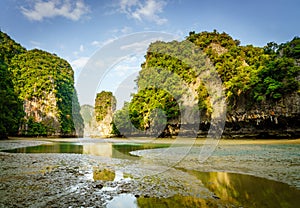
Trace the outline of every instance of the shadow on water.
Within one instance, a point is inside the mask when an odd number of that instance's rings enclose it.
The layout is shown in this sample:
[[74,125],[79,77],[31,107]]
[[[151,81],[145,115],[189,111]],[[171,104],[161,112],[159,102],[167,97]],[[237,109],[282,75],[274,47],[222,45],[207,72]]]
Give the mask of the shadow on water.
[[60,142],[54,142],[54,143],[35,146],[31,146],[7,150],[2,150],[3,152],[14,153],[56,153],[87,154],[96,156],[100,156],[113,158],[126,159],[139,159],[139,156],[133,155],[130,152],[138,150],[161,148],[169,147],[169,144],[153,144],[151,143],[147,144],[125,143],[108,143],[104,142],[92,143],[82,143]]

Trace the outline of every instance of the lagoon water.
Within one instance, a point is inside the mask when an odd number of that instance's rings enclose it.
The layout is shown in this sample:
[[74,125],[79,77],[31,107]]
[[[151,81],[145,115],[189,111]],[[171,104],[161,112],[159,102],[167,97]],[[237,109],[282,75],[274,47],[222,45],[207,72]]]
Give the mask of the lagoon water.
[[57,153],[80,154],[87,154],[96,156],[100,156],[113,158],[126,159],[137,159],[137,156],[130,154],[130,152],[138,150],[150,149],[159,148],[163,148],[171,145],[165,144],[156,144],[150,143],[146,144],[132,143],[118,143],[102,142],[90,143],[92,142],[85,143],[63,142],[53,142],[53,143],[34,146],[24,147],[6,150],[3,152],[16,153]]

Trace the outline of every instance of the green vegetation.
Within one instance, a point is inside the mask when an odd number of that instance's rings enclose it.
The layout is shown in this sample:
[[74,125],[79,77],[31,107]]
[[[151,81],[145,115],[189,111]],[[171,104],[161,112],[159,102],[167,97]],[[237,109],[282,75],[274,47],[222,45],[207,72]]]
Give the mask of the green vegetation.
[[1,52],[1,76],[6,77],[1,80],[1,100],[6,106],[2,107],[1,112],[6,119],[6,126],[1,127],[2,134],[7,134],[11,135],[17,133],[29,136],[44,136],[56,134],[56,135],[65,136],[75,135],[75,127],[79,134],[83,134],[83,121],[79,112],[80,108],[74,86],[73,70],[67,61],[60,58],[55,55],[41,50],[35,49],[27,51],[8,37],[6,34],[1,32],[1,42],[0,46]]
[[0,138],[6,138],[8,134],[9,135],[13,135],[17,134],[21,118],[23,117],[23,108],[22,103],[18,98],[17,94],[14,91],[13,84],[11,79],[11,75],[8,70],[6,65],[0,59]]
[[24,115],[22,103],[17,94],[14,90],[12,79],[12,74],[9,72],[8,67],[10,63],[11,58],[17,54],[25,52],[26,50],[18,44],[12,40],[9,36],[4,33],[0,32],[0,138],[5,138],[9,135],[16,135],[18,131],[21,119]]
[[[288,42],[280,44],[273,42],[268,43],[265,47],[256,47],[251,45],[241,46],[239,40],[235,40],[226,33],[214,32],[190,32],[186,40],[167,42],[157,41],[149,46],[146,56],[146,61],[141,66],[142,68],[137,79],[138,92],[132,96],[131,102],[125,104],[123,108],[114,114],[113,127],[113,134],[119,135],[125,133],[134,134],[143,132],[154,133],[156,127],[167,126],[165,130],[174,132],[182,124],[181,117],[182,112],[187,112],[183,103],[193,102],[189,100],[188,89],[192,89],[197,94],[198,108],[201,116],[201,121],[208,121],[213,111],[211,104],[211,97],[207,88],[207,84],[214,75],[213,72],[217,72],[222,81],[227,101],[227,109],[229,113],[236,111],[247,100],[246,109],[263,104],[273,105],[281,99],[285,99],[293,93],[299,93],[300,66],[300,38],[296,37]],[[83,134],[83,120],[80,114],[80,108],[74,85],[73,71],[69,63],[53,54],[41,50],[35,49],[28,51],[4,33],[0,32],[0,137],[20,134],[30,136],[53,135],[70,136]],[[95,114],[97,123],[102,121],[108,113],[114,111],[116,102],[111,92],[103,92],[97,94],[95,102]],[[209,74],[204,78],[205,73]]]
[[103,91],[99,93],[98,93],[95,100],[95,113],[96,121],[98,122],[102,121],[109,112],[111,112],[111,113],[115,110],[116,106],[116,100],[112,93],[113,92],[109,92]]
[[[273,42],[269,43],[264,47],[256,47],[251,45],[241,46],[239,40],[235,40],[227,34],[214,31],[212,32],[203,32],[199,33],[191,32],[185,41],[178,42],[174,41],[166,43],[159,41],[151,44],[148,49],[146,56],[146,60],[143,64],[137,80],[138,92],[133,95],[131,102],[126,104],[123,109],[116,112],[114,118],[114,129],[113,133],[132,133],[136,128],[140,130],[147,130],[152,125],[154,121],[161,123],[155,119],[151,119],[151,115],[158,112],[163,113],[167,120],[167,125],[180,124],[180,114],[179,107],[185,98],[182,96],[187,89],[171,75],[174,74],[191,88],[196,90],[198,98],[198,106],[201,116],[209,119],[212,112],[212,108],[210,102],[210,97],[203,80],[199,80],[199,76],[206,71],[211,72],[210,63],[214,66],[223,83],[229,113],[237,108],[241,100],[247,100],[247,105],[249,109],[254,105],[258,105],[262,103],[267,103],[271,104],[288,95],[299,90],[299,78],[300,37],[295,37],[292,41],[279,45]],[[192,52],[190,52],[189,48],[192,48]],[[164,116],[155,116],[159,118]],[[159,111],[154,109],[162,109]]]
[[245,97],[249,103],[265,101],[274,101],[283,97],[283,95],[296,91],[299,87],[299,82],[294,78],[299,76],[299,66],[297,66],[296,62],[300,55],[300,41],[298,37],[296,37],[290,42],[288,42],[279,46],[273,42],[267,44],[264,48],[256,47],[251,45],[243,46],[239,46],[239,40],[233,40],[228,34],[215,31],[211,33],[205,32],[197,34],[192,31],[187,39],[191,41],[202,49],[207,55],[213,63],[221,78],[225,86],[227,98],[230,106],[236,106],[238,98]]

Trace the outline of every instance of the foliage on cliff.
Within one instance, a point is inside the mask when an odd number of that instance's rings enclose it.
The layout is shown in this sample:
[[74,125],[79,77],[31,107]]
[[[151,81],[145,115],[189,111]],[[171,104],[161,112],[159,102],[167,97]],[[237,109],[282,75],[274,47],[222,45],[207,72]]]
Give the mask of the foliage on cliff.
[[12,57],[17,54],[21,53],[26,50],[14,41],[6,34],[0,31],[0,138],[4,138],[8,135],[13,135],[17,134],[19,126],[21,119],[24,115],[22,104],[21,100],[19,100],[17,95],[14,90],[14,87],[12,81],[12,74],[8,70],[8,66]]
[[[67,61],[60,58],[55,55],[41,50],[35,49],[27,51],[8,37],[6,34],[1,32],[1,42],[0,46],[1,54],[1,71],[6,68],[6,72],[2,75],[6,78],[1,80],[1,82],[6,82],[0,90],[12,95],[12,92],[24,107],[21,111],[24,117],[21,123],[19,118],[15,125],[8,123],[9,126],[17,126],[21,131],[20,133],[29,136],[50,135],[54,134],[62,136],[66,136],[75,135],[75,130],[83,131],[83,121],[79,112],[80,108],[74,86],[73,70]],[[18,117],[14,111],[21,108],[12,106],[9,110],[5,109],[1,109],[1,114],[13,114],[15,121]],[[2,100],[8,102],[12,102],[11,99],[6,98]],[[5,81],[5,79],[10,79],[10,81]],[[5,131],[9,134],[12,132]]]
[[115,110],[116,106],[116,100],[112,93],[113,92],[102,91],[96,95],[95,104],[95,108],[94,106],[96,120],[97,122],[101,122],[109,112],[111,113]]
[[[40,116],[45,117],[50,113],[53,120],[58,119],[60,126],[60,133],[63,135],[70,135],[74,134],[75,129],[72,111],[74,109],[75,114],[79,116],[79,107],[72,109],[77,102],[76,98],[73,105],[73,98],[75,95],[73,71],[69,63],[53,54],[37,49],[33,49],[25,53],[23,53],[14,57],[11,62],[10,68],[13,75],[13,81],[15,89],[19,96],[19,98],[25,101],[33,101],[38,103],[35,105],[43,105],[44,109]],[[47,128],[46,132],[32,132],[33,135],[46,133],[47,134],[56,129],[47,129],[52,127],[43,122],[46,120],[42,119],[41,123]],[[34,116],[33,120],[36,122],[40,122],[38,118]],[[55,99],[48,98],[52,93]],[[26,119],[30,119],[31,115],[30,115]]]
[[[148,82],[152,83],[159,79],[156,75],[168,72],[175,73],[192,88],[196,88],[198,95],[198,106],[202,116],[211,114],[210,97],[205,87],[205,83],[199,82],[198,78],[200,73],[206,70],[209,62],[214,66],[222,81],[226,96],[229,112],[234,110],[239,104],[239,99],[247,100],[248,107],[262,103],[270,103],[275,102],[280,99],[285,95],[295,92],[299,89],[299,82],[296,78],[300,76],[300,67],[298,66],[300,53],[300,41],[297,36],[291,41],[283,44],[269,43],[264,47],[256,47],[252,45],[241,46],[239,40],[235,40],[227,34],[214,31],[212,32],[203,32],[199,33],[191,32],[185,41],[189,41],[202,51],[207,57],[206,61],[201,58],[190,58],[193,63],[188,65],[185,61],[185,48],[181,46],[184,41],[180,42],[173,41],[168,43],[159,41],[151,44],[148,49],[146,56],[146,60],[143,64],[137,80],[138,92],[134,94],[131,102],[115,114],[115,123],[122,127],[124,131],[131,131],[131,126],[123,122],[127,121],[126,117],[129,117],[134,126],[143,130],[147,129],[151,121],[150,116],[152,111],[157,108],[161,108],[166,115],[169,125],[173,121],[179,119],[180,115],[178,108],[178,103],[182,97],[175,95],[183,93],[184,89],[171,81],[175,79],[164,76],[162,82],[174,87],[175,96],[170,94],[164,90],[151,87],[146,87]],[[167,55],[171,51],[177,51],[178,55]],[[189,54],[190,57],[194,57],[194,52]]]
[[220,75],[226,89],[226,93],[230,106],[235,106],[237,101],[240,96],[246,96],[247,101],[250,103],[257,101],[272,101],[280,99],[285,94],[293,92],[299,88],[299,84],[295,78],[295,77],[299,76],[299,66],[296,66],[295,59],[299,54],[299,49],[300,45],[299,38],[295,37],[292,41],[278,46],[275,42],[268,43],[266,47],[263,48],[250,45],[244,46],[240,46],[238,41],[232,39],[228,34],[215,32],[204,32],[197,34],[195,32],[191,32],[187,38],[203,50],[214,64],[216,69]]

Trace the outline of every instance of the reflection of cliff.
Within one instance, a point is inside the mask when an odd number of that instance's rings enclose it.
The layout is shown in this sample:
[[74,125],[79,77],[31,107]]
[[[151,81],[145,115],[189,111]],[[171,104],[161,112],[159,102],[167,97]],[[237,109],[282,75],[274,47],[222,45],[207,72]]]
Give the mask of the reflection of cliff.
[[114,181],[115,177],[115,175],[116,175],[114,171],[111,171],[107,169],[100,170],[96,169],[94,170],[93,171],[93,179],[95,180],[110,181]]
[[112,144],[110,143],[93,143],[89,144],[84,144],[83,147],[83,154],[88,154],[92,155],[108,157],[112,157]]
[[257,177],[248,175],[237,174],[231,173],[217,172],[208,172],[188,171],[188,173],[194,175],[202,181],[204,185],[217,195],[222,200],[224,200],[236,205],[240,206],[249,207],[297,207],[300,203],[300,191],[290,187],[286,184]]
[[137,199],[137,203],[139,207],[165,207],[180,208],[185,207],[183,208],[188,208],[201,207],[205,208],[216,207],[216,203],[215,205],[212,200],[199,198],[194,197],[190,196],[184,196],[177,195],[167,198],[147,198],[141,197]]
[[82,145],[75,145],[71,143],[54,143],[52,144],[46,144],[35,146],[24,147],[13,149],[6,150],[6,152],[17,153],[71,153],[82,154],[83,150],[83,149]]

